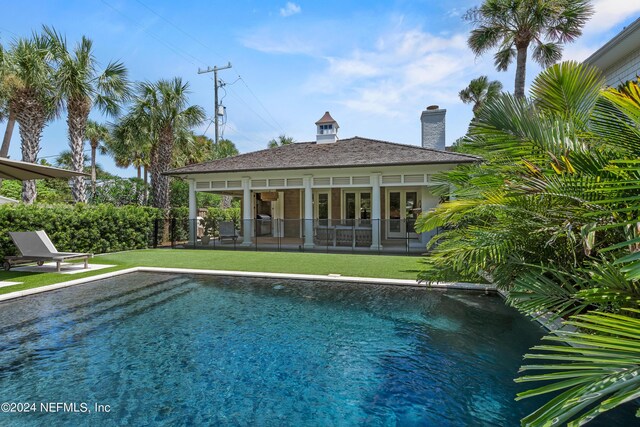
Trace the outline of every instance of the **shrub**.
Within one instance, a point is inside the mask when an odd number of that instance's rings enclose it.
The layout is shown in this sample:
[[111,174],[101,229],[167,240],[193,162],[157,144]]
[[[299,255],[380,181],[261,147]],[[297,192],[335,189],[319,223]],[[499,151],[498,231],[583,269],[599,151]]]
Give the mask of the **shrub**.
[[149,246],[154,226],[154,220],[160,216],[159,211],[155,208],[136,206],[115,207],[109,204],[93,205],[77,204],[73,206],[63,205],[0,205],[0,256],[13,255],[17,252],[8,234],[9,231],[30,231],[45,230],[59,251],[102,253],[144,248]]
[[208,218],[214,221],[214,226],[217,228],[219,222],[226,221],[232,221],[237,227],[240,222],[240,208],[230,208],[226,209],[214,207],[208,208]]

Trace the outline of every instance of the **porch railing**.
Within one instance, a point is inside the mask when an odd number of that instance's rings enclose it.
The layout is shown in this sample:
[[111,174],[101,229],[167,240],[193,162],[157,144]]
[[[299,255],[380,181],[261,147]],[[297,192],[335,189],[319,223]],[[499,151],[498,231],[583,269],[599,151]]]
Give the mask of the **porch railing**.
[[363,253],[420,255],[426,251],[426,243],[432,235],[437,234],[438,230],[430,231],[426,237],[416,233],[414,229],[415,220],[408,219],[388,220],[317,220],[283,219],[267,220],[263,219],[228,221],[193,220],[172,218],[165,220],[158,220],[154,227],[153,246],[169,246],[173,248],[274,251],[320,252],[335,253]]

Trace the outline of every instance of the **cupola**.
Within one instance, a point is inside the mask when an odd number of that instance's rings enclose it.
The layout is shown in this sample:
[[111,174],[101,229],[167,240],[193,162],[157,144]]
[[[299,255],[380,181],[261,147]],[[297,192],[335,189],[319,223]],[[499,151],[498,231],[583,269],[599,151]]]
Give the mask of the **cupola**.
[[322,118],[315,123],[317,127],[317,134],[316,143],[332,143],[338,140],[337,132],[339,127],[337,122],[333,119],[328,110],[322,117]]

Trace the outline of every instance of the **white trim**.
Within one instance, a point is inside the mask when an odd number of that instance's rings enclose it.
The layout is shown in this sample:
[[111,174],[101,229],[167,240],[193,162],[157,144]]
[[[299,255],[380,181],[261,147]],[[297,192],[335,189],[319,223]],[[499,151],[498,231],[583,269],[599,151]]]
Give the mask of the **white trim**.
[[456,289],[489,292],[496,292],[496,287],[491,285],[459,282],[420,282],[412,280],[345,276],[335,274],[323,275],[317,275],[286,273],[251,272],[228,270],[210,270],[175,268],[153,267],[135,267],[69,281],[0,295],[0,301],[5,301],[17,298],[73,286],[136,272],[148,272],[224,276],[270,278],[352,283],[403,286],[421,288],[444,289]]
[[[394,167],[384,168],[384,171],[374,170],[369,173],[367,171],[355,168],[320,170],[313,174],[311,188],[353,188],[368,187],[372,184],[369,178],[371,173],[381,173],[381,184],[386,187],[403,187],[407,185],[439,185],[440,183],[431,181],[431,175],[438,171],[450,169],[444,166],[435,165],[425,170],[425,166],[419,167],[406,167],[402,168]],[[250,177],[250,190],[278,190],[299,188],[304,189],[304,178],[306,171],[294,170],[296,171],[265,171],[252,173]],[[209,192],[218,192],[243,190],[242,181],[243,176],[235,173],[226,173],[222,175],[214,173],[195,175],[196,185],[196,191]]]
[[[406,222],[403,221],[406,219],[406,193],[411,192],[416,192],[416,203],[420,203],[421,208],[422,210],[422,192],[421,187],[409,186],[399,188],[385,188],[385,219],[386,221],[385,234],[387,238],[401,238],[406,235]],[[391,224],[390,211],[390,192],[396,192],[400,193],[400,232],[391,232],[390,229]],[[410,236],[414,238],[418,237],[418,234],[414,232],[409,232]]]
[[314,216],[314,220],[320,220],[319,215],[319,194],[327,194],[328,198],[328,216],[327,220],[330,221],[332,220],[332,192],[330,188],[326,188],[324,189],[314,189],[313,192]]

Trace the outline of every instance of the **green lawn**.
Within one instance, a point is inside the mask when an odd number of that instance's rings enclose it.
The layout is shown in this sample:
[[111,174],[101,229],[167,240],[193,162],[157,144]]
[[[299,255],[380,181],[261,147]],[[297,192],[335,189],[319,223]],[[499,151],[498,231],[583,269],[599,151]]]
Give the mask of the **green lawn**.
[[179,249],[148,249],[95,256],[90,263],[111,264],[117,266],[92,272],[67,275],[56,273],[40,273],[0,272],[0,281],[9,281],[24,282],[19,285],[0,288],[0,294],[42,286],[137,266],[247,271],[327,275],[332,273],[349,276],[407,279],[415,279],[420,266],[419,257],[399,256],[306,253],[231,251],[183,250]]

